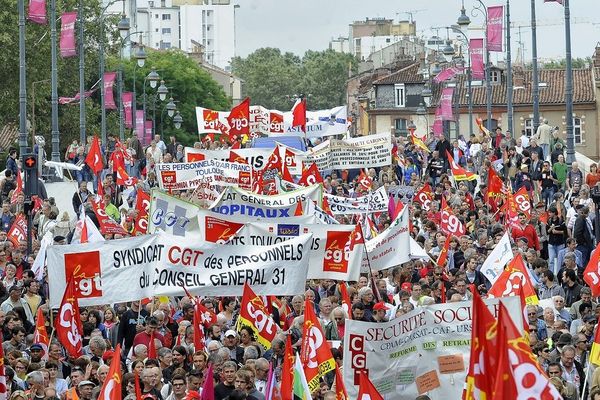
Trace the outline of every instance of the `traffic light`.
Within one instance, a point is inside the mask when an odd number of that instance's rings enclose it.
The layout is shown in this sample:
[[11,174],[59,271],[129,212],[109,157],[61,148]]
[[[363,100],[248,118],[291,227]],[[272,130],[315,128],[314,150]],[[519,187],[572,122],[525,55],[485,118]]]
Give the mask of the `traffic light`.
[[38,195],[38,174],[37,155],[33,154],[24,154],[22,160],[23,167],[25,174],[24,190],[26,199],[30,199],[34,195]]

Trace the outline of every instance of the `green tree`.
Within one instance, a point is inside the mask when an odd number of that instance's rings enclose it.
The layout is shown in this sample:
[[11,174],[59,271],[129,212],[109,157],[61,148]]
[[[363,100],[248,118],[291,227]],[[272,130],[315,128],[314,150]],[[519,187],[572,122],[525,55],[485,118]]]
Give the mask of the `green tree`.
[[[572,67],[575,69],[581,69],[587,66],[592,65],[592,60],[590,56],[585,58],[572,58]],[[542,66],[543,69],[562,69],[566,68],[566,59],[559,59],[561,60],[556,60],[545,62]]]

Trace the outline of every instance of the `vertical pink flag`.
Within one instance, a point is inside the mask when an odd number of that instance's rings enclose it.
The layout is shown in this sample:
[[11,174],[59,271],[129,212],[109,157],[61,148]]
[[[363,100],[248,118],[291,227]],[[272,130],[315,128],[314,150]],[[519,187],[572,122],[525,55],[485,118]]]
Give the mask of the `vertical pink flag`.
[[434,82],[437,83],[452,79],[458,74],[462,73],[464,69],[463,67],[452,66],[441,71],[438,75],[434,77]]
[[149,145],[153,137],[153,121],[151,120],[146,120],[144,125],[145,129],[144,136],[144,142],[143,140],[144,145]]
[[66,13],[63,13],[61,17],[61,23],[60,46],[60,54],[62,58],[76,56],[75,29],[75,22],[77,18],[77,12],[70,12]]
[[45,0],[30,0],[29,5],[28,16],[27,18],[31,21],[35,23],[42,24],[47,24],[46,13],[46,5]]
[[469,50],[471,63],[472,75],[472,79],[484,79],[485,75],[484,56],[484,49],[483,47],[484,43],[484,39],[471,39],[469,43]]
[[104,72],[104,101],[106,109],[115,110],[117,109],[114,97],[113,90],[114,83],[116,76],[116,72]]
[[123,92],[122,95],[122,100],[125,117],[125,127],[130,128],[132,128],[133,124],[132,117],[132,107],[133,93],[131,92]]
[[144,126],[145,120],[144,111],[142,110],[136,110],[136,126],[135,124],[136,135],[141,143],[143,143],[144,136],[145,130],[145,124]]
[[488,51],[499,52],[503,52],[503,12],[504,10],[503,6],[491,6],[487,8],[488,12],[487,31],[487,41]]
[[442,120],[454,120],[454,117],[452,107],[453,96],[454,88],[452,87],[448,87],[443,89],[440,99],[440,107],[441,116]]
[[438,137],[442,135],[443,135],[443,121],[442,117],[441,108],[442,107],[438,106],[435,113],[434,122],[432,128],[434,135]]

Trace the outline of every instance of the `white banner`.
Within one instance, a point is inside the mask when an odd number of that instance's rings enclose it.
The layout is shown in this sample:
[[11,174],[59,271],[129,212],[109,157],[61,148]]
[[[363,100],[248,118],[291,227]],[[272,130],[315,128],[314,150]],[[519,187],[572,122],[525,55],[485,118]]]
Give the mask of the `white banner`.
[[363,214],[373,212],[387,212],[389,199],[384,187],[380,187],[376,191],[364,196],[353,198],[332,195],[324,192],[324,196],[327,200],[332,213],[335,215],[346,214]]
[[[257,218],[240,215],[228,217],[202,208],[156,189],[151,192],[151,201],[148,222],[148,232],[152,233],[161,230],[175,236],[191,237],[202,242],[207,241],[215,243],[224,243],[228,237],[234,234],[244,223],[257,221]],[[311,224],[318,223],[318,219],[313,215],[302,216],[278,219],[278,222]]]
[[374,238],[366,242],[366,246],[369,259],[368,261],[366,256],[363,257],[362,268],[363,271],[368,271],[369,264],[373,271],[378,271],[396,266],[411,260],[411,253],[409,225],[409,216],[408,207],[405,207],[395,220],[391,223],[389,227]]
[[252,178],[252,169],[250,165],[239,163],[233,163],[212,159],[207,160],[184,163],[160,163],[155,166],[159,187],[164,190],[182,190],[193,189],[201,185],[228,186],[237,186],[251,190]]
[[310,254],[311,233],[269,246],[235,246],[201,242],[163,233],[155,234],[117,240],[68,246],[49,246],[47,253],[48,274],[54,278],[50,280],[50,307],[58,307],[66,287],[67,277],[74,276],[77,292],[82,306],[119,303],[137,300],[152,296],[176,296],[185,294],[183,285],[194,295],[211,296],[242,296],[244,282],[248,282],[258,295],[292,295],[304,292]]
[[293,191],[277,195],[260,195],[235,187],[227,187],[221,195],[210,208],[214,212],[225,215],[234,216],[242,215],[257,218],[264,218],[268,219],[289,217],[294,216],[299,203],[304,214],[308,214],[310,202],[316,201],[319,206],[322,201],[322,186],[318,184]]
[[480,269],[480,272],[493,284],[504,270],[504,268],[514,257],[514,255],[511,246],[510,239],[507,232],[506,232],[486,259]]
[[[250,133],[255,136],[260,135],[276,136],[291,135],[312,138],[335,135],[344,134],[348,131],[347,111],[346,106],[339,106],[328,110],[306,111],[306,134],[298,127],[292,127],[293,117],[292,112],[283,112],[276,110],[270,110],[260,106],[250,106]],[[198,126],[199,135],[210,133],[219,134],[228,134],[230,127],[227,118],[230,112],[222,112],[196,106],[196,115]]]
[[257,222],[245,224],[234,236],[229,239],[229,243],[236,245],[242,245],[259,246],[282,242],[309,232],[313,234],[308,274],[307,279],[330,279],[346,281],[358,281],[364,249],[363,245],[357,245],[351,252],[349,248],[351,232],[355,229],[355,225],[334,225],[312,224],[284,223]]
[[308,151],[301,157],[306,165],[310,165],[315,161],[320,171],[335,169],[346,169],[372,167],[377,167],[391,164],[391,136],[388,132],[379,134],[363,136],[346,140],[332,139],[326,141]]
[[[385,400],[413,400],[420,394],[426,394],[433,400],[461,399],[470,359],[472,318],[471,313],[472,302],[464,302],[440,304],[418,308],[389,322],[373,323],[346,319],[343,362],[344,382],[350,399],[356,399],[358,394],[358,379],[361,373],[366,373]],[[502,299],[518,329],[523,330],[522,311],[519,297],[510,297]],[[488,299],[484,301],[496,318],[499,299]]]
[[[273,149],[257,148],[242,148],[234,150],[210,150],[198,149],[190,147],[186,147],[184,151],[184,159],[188,162],[198,161],[210,159],[215,159],[223,161],[230,161],[231,151],[247,162],[255,170],[262,170],[266,166]],[[292,175],[302,175],[302,163],[297,154],[303,154],[303,153],[280,144],[279,149],[279,155],[286,164]],[[286,149],[294,154],[294,157],[286,156]]]

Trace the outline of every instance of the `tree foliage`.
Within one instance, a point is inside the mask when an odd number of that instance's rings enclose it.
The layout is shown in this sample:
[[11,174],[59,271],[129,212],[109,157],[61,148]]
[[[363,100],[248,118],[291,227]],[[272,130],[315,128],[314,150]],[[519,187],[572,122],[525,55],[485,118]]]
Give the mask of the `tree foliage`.
[[[581,69],[593,64],[591,56],[584,58],[572,58],[572,68],[577,69]],[[559,59],[561,60],[556,60],[545,62],[542,66],[543,69],[562,69],[566,68],[566,59]]]
[[357,61],[352,55],[327,50],[318,52],[314,51],[307,51],[302,58],[288,52],[283,54],[279,49],[269,48],[261,48],[244,58],[237,57],[232,60],[232,72],[245,81],[245,93],[251,98],[252,103],[283,111],[291,109],[295,95],[303,94],[308,96],[308,109],[318,109],[331,108],[345,103],[345,93],[346,81],[350,71],[355,72],[357,68]]

